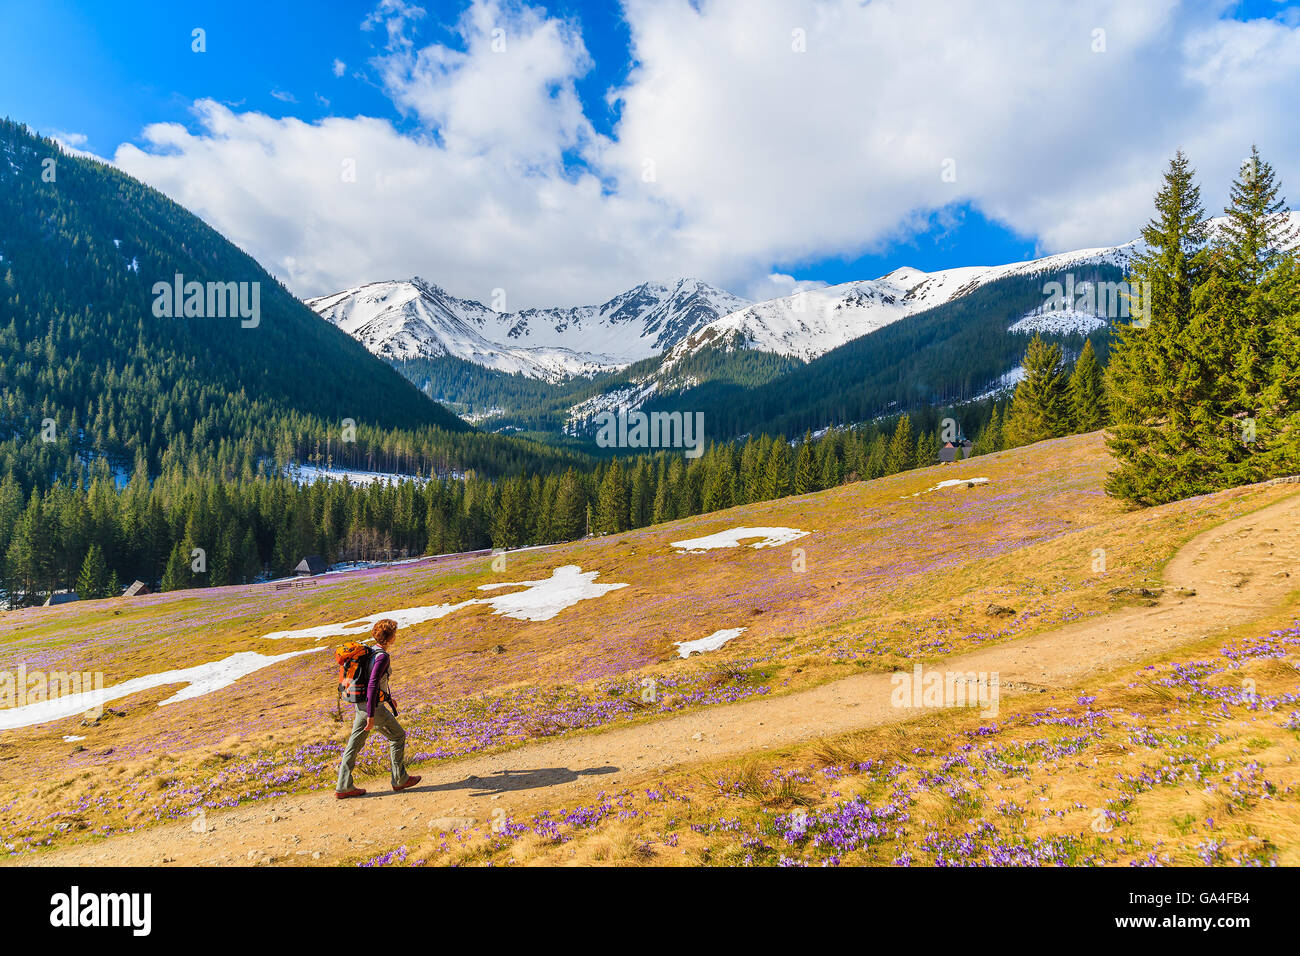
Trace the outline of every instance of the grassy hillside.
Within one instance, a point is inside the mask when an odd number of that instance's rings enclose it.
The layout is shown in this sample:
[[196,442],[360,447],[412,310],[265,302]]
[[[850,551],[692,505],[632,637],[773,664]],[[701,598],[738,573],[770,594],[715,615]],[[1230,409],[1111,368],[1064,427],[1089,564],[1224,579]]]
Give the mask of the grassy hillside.
[[[795,692],[852,674],[887,671],[974,648],[997,646],[1142,600],[1135,588],[1157,586],[1164,561],[1196,532],[1279,497],[1286,487],[1242,489],[1130,514],[1099,491],[1108,462],[1097,434],[1048,442],[1023,449],[562,546],[509,553],[502,561],[471,558],[328,576],[301,591],[239,586],[17,611],[0,618],[0,643],[6,664],[40,671],[101,669],[106,684],[215,661],[246,650],[266,655],[308,652],[267,666],[212,694],[158,706],[182,687],[174,683],[113,701],[98,722],[72,717],[0,732],[0,762],[16,796],[0,812],[12,854],[284,794],[330,787],[345,731],[335,704],[329,650],[341,637],[266,639],[268,633],[346,621],[394,609],[479,602],[405,629],[394,682],[417,767],[561,735],[579,734]],[[577,565],[597,583],[626,586],[562,607],[548,620],[522,620],[493,612],[482,601],[549,578],[565,565]],[[780,547],[684,552],[671,543],[737,527],[793,527],[809,534]],[[726,627],[745,630],[721,649],[683,660],[673,642],[701,639]],[[363,772],[380,770],[382,750],[372,741],[363,757]],[[952,477],[987,478],[987,483],[934,487]],[[646,679],[660,689],[654,700],[641,699]],[[1097,570],[1096,549],[1106,550],[1105,570]]]
[[446,865],[981,866],[1267,866],[1300,864],[1300,769],[1292,758],[1300,728],[1294,665],[1285,661],[1300,652],[1300,622],[1292,612],[1149,664],[1085,682],[1069,693],[1050,692],[1010,702],[993,722],[970,712],[941,711],[898,726],[705,764],[661,777],[652,787],[620,788],[558,809],[525,809],[493,823],[470,823],[447,832],[415,833],[398,845],[358,856],[361,865]]

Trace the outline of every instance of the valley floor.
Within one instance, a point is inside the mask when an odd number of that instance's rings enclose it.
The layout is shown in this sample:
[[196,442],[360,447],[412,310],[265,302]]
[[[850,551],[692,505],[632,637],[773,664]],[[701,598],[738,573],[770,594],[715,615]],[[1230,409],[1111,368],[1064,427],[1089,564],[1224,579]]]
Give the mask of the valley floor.
[[999,674],[1002,711],[991,719],[972,710],[925,711],[892,705],[890,673],[867,673],[720,706],[422,765],[423,784],[399,795],[375,781],[369,796],[340,805],[329,793],[292,794],[10,861],[41,864],[454,863],[478,862],[765,863],[833,862],[930,863],[1179,862],[1300,863],[1300,677],[1299,580],[1300,496],[1281,487],[1258,509],[1201,533],[1180,549],[1139,604],[961,653],[926,658],[926,669]]

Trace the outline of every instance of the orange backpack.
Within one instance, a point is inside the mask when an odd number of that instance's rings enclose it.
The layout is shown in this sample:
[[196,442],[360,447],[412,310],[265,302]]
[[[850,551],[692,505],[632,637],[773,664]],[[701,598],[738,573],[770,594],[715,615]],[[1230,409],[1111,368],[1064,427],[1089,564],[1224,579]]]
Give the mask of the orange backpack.
[[335,648],[335,655],[338,666],[338,677],[339,693],[348,703],[358,703],[366,700],[369,678],[375,649],[360,643],[351,641]]

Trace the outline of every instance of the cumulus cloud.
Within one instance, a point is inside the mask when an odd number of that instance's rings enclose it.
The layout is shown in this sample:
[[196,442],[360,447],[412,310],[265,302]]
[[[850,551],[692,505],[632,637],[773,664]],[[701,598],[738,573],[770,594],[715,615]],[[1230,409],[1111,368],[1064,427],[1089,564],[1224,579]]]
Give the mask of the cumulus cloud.
[[788,274],[773,272],[753,280],[739,292],[752,301],[763,301],[769,299],[786,297],[797,293],[825,287],[830,283],[817,280],[799,280]]
[[65,152],[87,158],[98,159],[98,157],[84,149],[88,141],[88,137],[84,134],[77,132],[69,132],[58,130],[46,131],[47,136],[55,140]]
[[595,302],[648,278],[690,273],[745,294],[795,288],[774,266],[884,251],[943,220],[944,211],[966,204],[1036,242],[1042,253],[1126,241],[1150,214],[1151,197],[1170,154],[1181,146],[1200,169],[1207,205],[1222,206],[1226,183],[1255,141],[1294,191],[1300,189],[1300,132],[1289,101],[1300,84],[1300,31],[1293,20],[1221,20],[1226,4],[1094,0],[1065,6],[1020,2],[805,0],[623,0],[635,67],[609,97],[620,110],[611,136],[596,132],[575,88],[592,65],[579,24],[509,0],[474,0],[452,27],[455,42],[420,44],[415,36],[425,10],[398,0],[384,0],[362,25],[382,38],[382,50],[368,66],[404,120],[401,129],[383,118],[336,117],[310,123],[198,102],[193,132],[173,123],[147,127],[142,148],[124,144],[114,158],[118,165],[172,195],[257,256],[301,295],[317,294],[373,280],[419,274],[481,301],[504,288],[510,308]]

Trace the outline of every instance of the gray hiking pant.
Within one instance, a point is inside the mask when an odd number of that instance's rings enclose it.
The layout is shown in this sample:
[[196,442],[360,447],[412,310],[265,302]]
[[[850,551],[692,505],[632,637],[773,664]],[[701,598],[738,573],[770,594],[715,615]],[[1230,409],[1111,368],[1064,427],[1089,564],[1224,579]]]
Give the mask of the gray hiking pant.
[[[388,708],[381,703],[374,711],[374,728],[389,740],[392,786],[397,787],[408,780],[404,758],[406,733]],[[343,753],[336,786],[336,791],[345,792],[354,788],[353,771],[357,757],[367,741],[368,735],[366,728],[367,717],[365,704],[359,704],[350,735]]]

